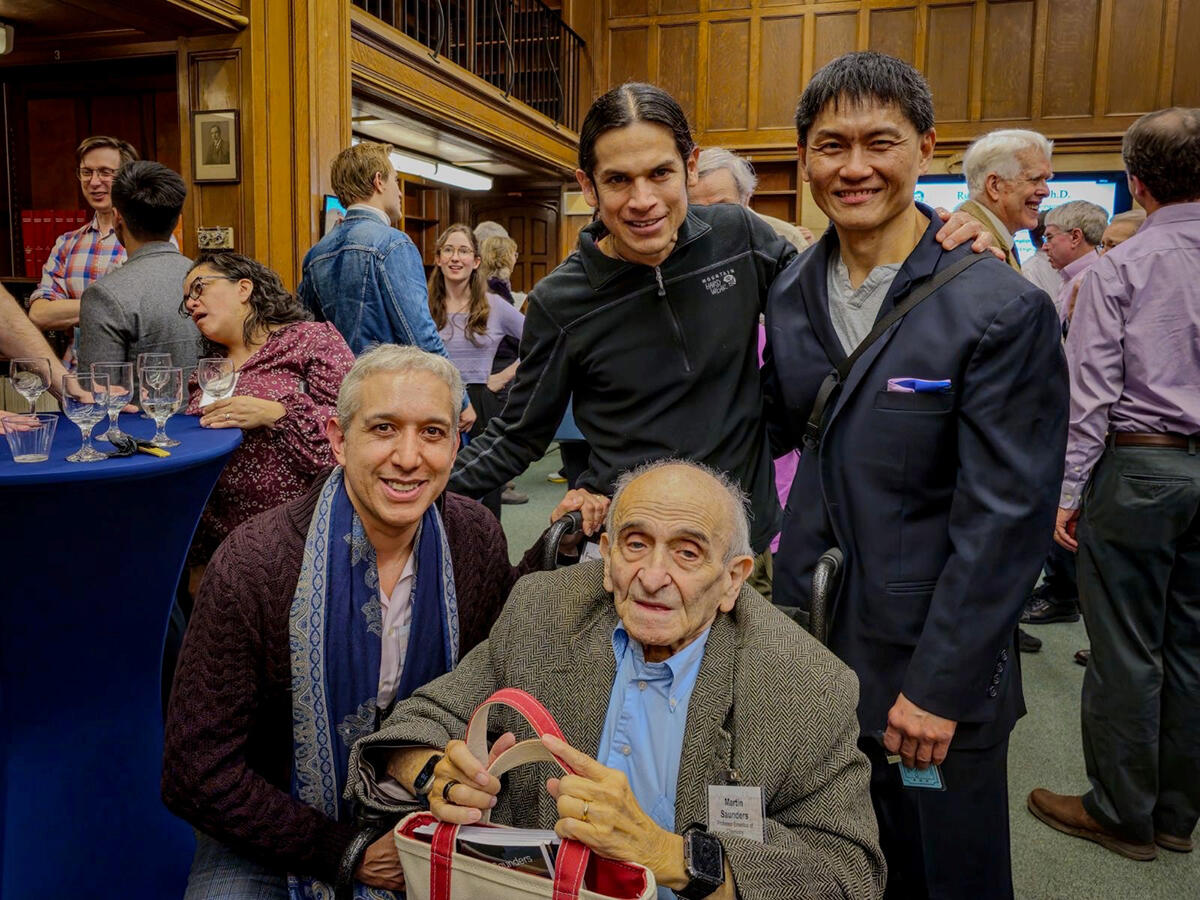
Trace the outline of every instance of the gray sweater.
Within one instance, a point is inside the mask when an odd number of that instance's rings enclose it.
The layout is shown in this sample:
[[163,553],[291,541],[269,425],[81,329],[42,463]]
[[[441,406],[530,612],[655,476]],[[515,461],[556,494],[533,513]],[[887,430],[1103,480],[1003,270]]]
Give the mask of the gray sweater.
[[151,242],[130,254],[125,263],[91,284],[83,293],[80,305],[80,331],[78,345],[79,369],[85,372],[92,362],[136,362],[139,354],[145,352],[170,352],[174,366],[183,367],[185,382],[189,370],[197,364],[200,334],[193,322],[180,316],[177,311],[182,297],[184,279],[193,262],[168,242]]

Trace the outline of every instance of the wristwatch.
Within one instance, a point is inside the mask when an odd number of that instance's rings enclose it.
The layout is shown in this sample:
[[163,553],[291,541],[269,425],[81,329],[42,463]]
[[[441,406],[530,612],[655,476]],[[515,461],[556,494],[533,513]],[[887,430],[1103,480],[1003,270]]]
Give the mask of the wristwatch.
[[718,838],[708,832],[704,826],[694,822],[683,831],[685,868],[690,883],[682,890],[675,893],[685,900],[703,900],[723,885],[725,880],[725,865],[723,847]]
[[434,753],[427,761],[414,780],[413,793],[428,807],[427,796],[432,787],[435,767],[444,756],[439,753]]

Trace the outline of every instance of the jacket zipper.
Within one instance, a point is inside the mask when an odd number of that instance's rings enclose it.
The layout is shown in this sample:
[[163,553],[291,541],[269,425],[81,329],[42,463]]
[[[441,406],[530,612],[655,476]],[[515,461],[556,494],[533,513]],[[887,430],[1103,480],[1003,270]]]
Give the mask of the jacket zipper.
[[655,265],[654,270],[657,286],[657,295],[663,298],[674,330],[676,339],[682,356],[685,373],[691,374],[692,368],[684,335],[677,315],[667,295],[659,266]]

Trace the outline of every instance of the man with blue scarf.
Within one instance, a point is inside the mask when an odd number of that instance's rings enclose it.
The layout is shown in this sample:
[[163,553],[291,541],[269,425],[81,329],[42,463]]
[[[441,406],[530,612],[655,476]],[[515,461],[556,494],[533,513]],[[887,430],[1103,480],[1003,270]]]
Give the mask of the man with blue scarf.
[[479,503],[444,491],[456,453],[462,381],[452,363],[417,348],[382,345],[361,356],[344,381],[327,433],[339,466],[315,482],[308,494],[245,523],[225,540],[206,572],[178,665],[166,729],[162,796],[168,807],[197,828],[198,845],[186,897],[330,897],[337,885],[359,897],[389,897],[404,884],[391,839],[355,822],[351,803],[343,798],[349,747],[372,732],[394,703],[455,666],[463,654],[486,636],[518,575],[539,567],[540,540],[517,568],[509,565],[506,542],[497,522]]

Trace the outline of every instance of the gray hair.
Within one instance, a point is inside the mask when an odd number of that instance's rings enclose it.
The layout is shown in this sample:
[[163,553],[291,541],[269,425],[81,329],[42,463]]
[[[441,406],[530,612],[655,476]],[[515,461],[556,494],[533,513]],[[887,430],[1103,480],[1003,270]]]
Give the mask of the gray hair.
[[748,497],[735,480],[722,471],[692,460],[673,458],[666,458],[644,463],[623,473],[616,481],[613,497],[606,516],[605,527],[611,541],[615,539],[615,511],[626,488],[634,481],[657,470],[672,466],[681,466],[707,476],[716,481],[727,495],[731,528],[729,545],[722,563],[727,564],[738,556],[754,556],[750,541]]
[[1104,231],[1108,224],[1108,213],[1104,208],[1092,202],[1080,200],[1066,203],[1048,210],[1045,221],[1047,226],[1053,225],[1065,231],[1080,229],[1087,244],[1095,246],[1101,243]]
[[1124,212],[1113,215],[1109,223],[1110,225],[1124,223],[1133,223],[1135,233],[1146,220],[1147,216],[1144,210],[1135,208]]
[[474,228],[473,232],[475,239],[477,245],[481,245],[487,239],[491,237],[510,237],[509,233],[500,223],[490,220],[486,220],[478,223]]
[[398,374],[419,371],[429,372],[444,382],[449,388],[452,400],[452,426],[457,432],[464,386],[460,371],[446,358],[410,345],[382,344],[373,347],[359,357],[345,377],[340,387],[337,399],[337,415],[342,428],[346,429],[360,409],[362,384],[370,376],[381,373]]
[[697,177],[702,178],[716,171],[723,170],[729,171],[735,183],[740,204],[747,205],[757,186],[757,179],[752,164],[744,158],[724,148],[712,147],[701,151],[698,157],[697,168]]
[[1004,180],[1013,180],[1021,174],[1022,166],[1018,156],[1023,153],[1033,151],[1050,161],[1054,143],[1037,132],[1018,129],[1004,129],[991,132],[980,137],[967,148],[963,158],[963,170],[971,198],[983,196],[987,177],[993,173]]

